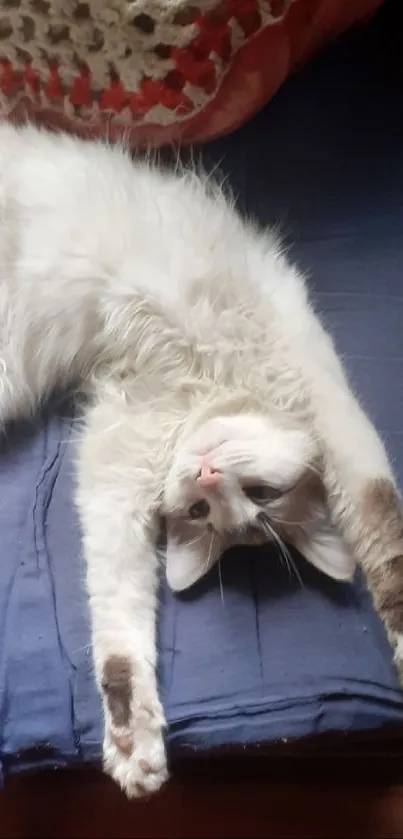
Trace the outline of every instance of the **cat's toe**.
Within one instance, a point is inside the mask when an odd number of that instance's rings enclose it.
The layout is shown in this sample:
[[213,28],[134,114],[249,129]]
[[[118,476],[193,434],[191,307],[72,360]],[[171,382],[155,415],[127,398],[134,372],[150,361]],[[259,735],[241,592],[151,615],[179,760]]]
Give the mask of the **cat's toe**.
[[129,798],[140,798],[157,792],[168,778],[168,772],[165,751],[162,743],[151,752],[142,755],[134,750],[130,755],[121,752],[114,743],[110,743],[104,750],[104,769],[119,785]]
[[138,798],[150,795],[158,791],[168,778],[167,761],[162,729],[153,731],[139,729],[133,733],[125,732],[107,731],[104,744],[104,769],[119,785],[129,798]]

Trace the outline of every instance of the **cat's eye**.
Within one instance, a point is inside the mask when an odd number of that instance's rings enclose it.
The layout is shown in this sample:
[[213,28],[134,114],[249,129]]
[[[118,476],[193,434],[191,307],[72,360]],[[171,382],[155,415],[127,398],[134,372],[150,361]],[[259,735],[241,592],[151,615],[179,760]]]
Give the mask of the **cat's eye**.
[[192,504],[188,511],[189,518],[193,520],[208,518],[207,517],[210,511],[210,505],[204,498]]
[[266,484],[247,484],[243,486],[243,491],[247,498],[257,505],[263,506],[268,503],[277,499],[283,494],[282,491]]

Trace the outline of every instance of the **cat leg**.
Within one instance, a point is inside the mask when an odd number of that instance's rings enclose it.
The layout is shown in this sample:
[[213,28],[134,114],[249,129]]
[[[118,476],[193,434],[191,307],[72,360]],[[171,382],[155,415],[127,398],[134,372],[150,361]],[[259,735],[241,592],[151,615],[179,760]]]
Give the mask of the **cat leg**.
[[96,677],[103,703],[105,724],[104,745],[104,768],[131,798],[157,791],[167,777],[166,755],[163,737],[164,715],[158,694],[156,674],[156,621],[158,574],[155,544],[156,530],[149,508],[154,478],[148,459],[148,451],[142,456],[140,443],[141,429],[136,427],[136,417],[134,411],[129,412],[117,394],[115,402],[109,395],[107,402],[99,401],[89,413],[87,427],[82,440],[79,461],[79,481],[77,501],[82,525],[92,625],[93,653]]
[[36,401],[16,364],[13,361],[0,346],[0,434],[9,422],[27,416],[33,412],[33,408]]
[[323,447],[324,479],[331,515],[347,546],[362,565],[377,609],[383,621],[395,651],[395,658],[400,678],[403,682],[403,509],[393,473],[383,444],[372,423],[362,409],[351,388],[332,341],[312,312],[308,312],[300,330],[298,352],[303,362],[304,376],[308,375],[308,384],[313,410],[313,422]]

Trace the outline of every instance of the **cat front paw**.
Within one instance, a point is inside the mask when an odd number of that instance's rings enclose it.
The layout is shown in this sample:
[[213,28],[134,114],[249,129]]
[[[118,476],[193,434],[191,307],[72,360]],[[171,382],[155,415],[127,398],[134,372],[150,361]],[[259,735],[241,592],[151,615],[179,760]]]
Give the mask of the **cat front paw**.
[[[162,734],[137,729],[130,735],[125,734],[120,742],[115,731],[106,728],[104,744],[104,771],[116,781],[129,798],[141,798],[155,793],[161,788],[168,778],[168,773],[166,757]],[[134,744],[130,751],[126,745],[130,739]],[[141,741],[148,740],[147,745]]]
[[164,739],[164,731],[165,721],[162,708],[152,681],[148,685],[148,677],[130,659],[120,656],[111,656],[105,663],[102,681],[105,711],[104,769],[120,786],[129,798],[140,798],[157,792],[168,778],[167,760]]

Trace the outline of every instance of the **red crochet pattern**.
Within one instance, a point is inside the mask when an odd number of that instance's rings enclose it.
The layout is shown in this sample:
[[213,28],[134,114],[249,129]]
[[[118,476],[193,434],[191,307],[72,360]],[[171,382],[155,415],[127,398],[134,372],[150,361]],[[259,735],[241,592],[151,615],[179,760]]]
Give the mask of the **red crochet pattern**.
[[[0,115],[22,117],[24,112],[51,124],[93,134],[128,132],[136,140],[157,143],[178,139],[191,140],[206,133],[203,115],[213,120],[207,136],[227,130],[235,124],[234,111],[237,105],[240,121],[257,109],[280,84],[294,64],[309,55],[319,42],[377,6],[381,0],[349,0],[349,5],[336,0],[184,0],[109,0],[0,0]],[[236,100],[227,80],[236,70],[237,74]],[[217,121],[213,103],[221,97],[221,127]]]

